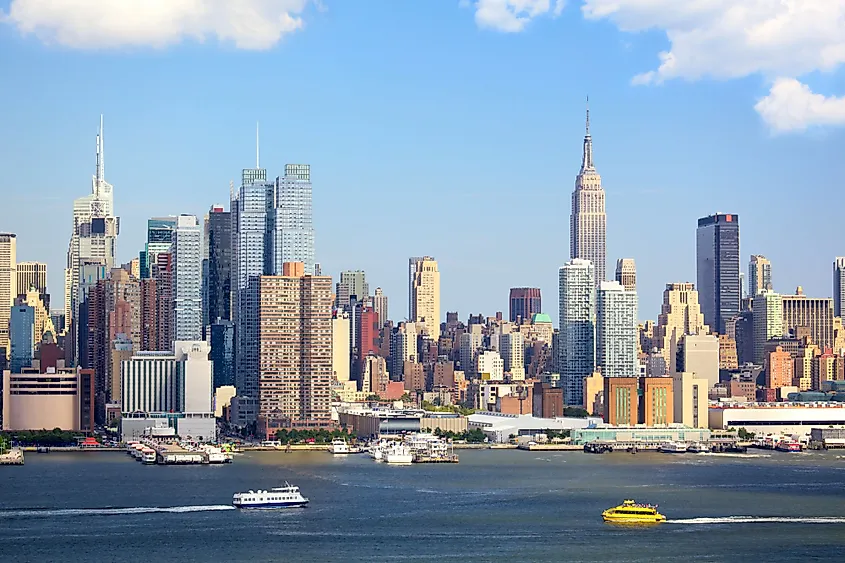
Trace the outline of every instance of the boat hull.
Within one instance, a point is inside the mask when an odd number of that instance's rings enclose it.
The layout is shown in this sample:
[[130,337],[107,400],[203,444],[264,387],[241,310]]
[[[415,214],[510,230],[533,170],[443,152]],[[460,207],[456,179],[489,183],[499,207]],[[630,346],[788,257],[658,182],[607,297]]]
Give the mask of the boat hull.
[[243,509],[273,509],[296,508],[306,507],[309,502],[278,503],[256,504],[248,504],[232,503],[236,508]]
[[603,522],[617,524],[657,524],[665,522],[666,520],[665,516],[655,517],[645,517],[625,518],[621,518],[610,516],[603,516]]

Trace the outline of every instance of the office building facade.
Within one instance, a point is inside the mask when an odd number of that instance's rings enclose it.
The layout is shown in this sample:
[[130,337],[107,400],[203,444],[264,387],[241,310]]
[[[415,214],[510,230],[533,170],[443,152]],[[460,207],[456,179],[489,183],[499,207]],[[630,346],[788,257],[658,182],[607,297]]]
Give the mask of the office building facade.
[[509,321],[513,323],[520,322],[529,324],[534,314],[542,313],[542,307],[541,292],[540,288],[511,288],[509,295]]
[[715,214],[698,220],[696,251],[697,269],[697,286],[701,308],[705,321],[713,332],[724,333],[727,321],[739,313],[741,296],[740,273],[739,216],[734,214]]
[[202,231],[195,215],[182,215],[177,218],[177,223],[173,233],[172,245],[173,267],[172,281],[173,301],[173,338],[177,341],[202,341],[203,330],[202,315]]
[[409,321],[421,324],[431,339],[435,340],[439,339],[440,333],[440,275],[437,262],[433,257],[427,256],[423,257],[414,257],[409,259]]

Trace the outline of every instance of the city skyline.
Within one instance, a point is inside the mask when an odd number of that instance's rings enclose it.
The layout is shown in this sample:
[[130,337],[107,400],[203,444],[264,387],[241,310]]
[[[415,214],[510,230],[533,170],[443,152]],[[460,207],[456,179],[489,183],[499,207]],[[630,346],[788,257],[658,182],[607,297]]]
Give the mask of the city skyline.
[[[47,262],[53,308],[61,307],[63,246],[43,228],[44,221],[66,226],[69,202],[83,194],[91,169],[91,144],[97,114],[106,113],[110,182],[115,185],[121,226],[117,262],[128,262],[142,248],[149,217],[186,213],[201,217],[210,204],[226,200],[229,179],[237,184],[241,169],[254,161],[254,122],[262,122],[262,162],[272,176],[282,175],[285,162],[312,163],[318,259],[326,273],[360,269],[399,304],[405,299],[404,260],[424,253],[436,256],[443,276],[441,314],[506,311],[509,287],[538,286],[548,297],[557,294],[556,270],[567,261],[567,234],[558,237],[563,250],[529,249],[503,229],[484,230],[484,250],[454,244],[456,233],[465,231],[468,208],[503,221],[511,214],[552,229],[568,211],[572,177],[577,173],[583,132],[583,96],[591,94],[593,129],[608,201],[607,261],[631,256],[637,262],[641,320],[657,318],[664,284],[695,280],[693,221],[721,209],[743,216],[741,259],[744,269],[751,254],[765,254],[777,272],[774,290],[790,294],[800,284],[809,296],[831,296],[830,263],[844,251],[837,243],[833,210],[812,203],[834,192],[842,168],[833,152],[842,131],[818,128],[806,134],[772,137],[752,105],[769,90],[758,81],[686,84],[670,80],[661,88],[630,86],[631,76],[654,67],[661,34],[639,37],[584,21],[571,5],[559,17],[528,18],[521,33],[501,34],[478,24],[472,11],[447,6],[413,7],[426,26],[435,18],[443,22],[444,50],[424,51],[409,44],[406,57],[424,62],[418,76],[379,95],[369,87],[348,102],[329,92],[344,92],[379,73],[395,77],[397,59],[378,61],[361,77],[342,72],[327,58],[338,50],[317,43],[335,33],[340,41],[373,7],[358,16],[342,4],[329,3],[332,22],[312,11],[303,16],[308,27],[263,52],[228,50],[223,45],[171,45],[167,62],[141,46],[132,54],[75,49],[60,43],[44,49],[35,35],[21,35],[11,26],[0,27],[0,45],[13,55],[0,66],[21,84],[36,84],[38,75],[49,73],[68,88],[29,96],[27,88],[0,94],[4,103],[17,110],[5,119],[17,138],[3,140],[0,162],[8,186],[32,186],[32,193],[7,188],[10,203],[20,208],[2,229],[19,235],[18,260]],[[370,234],[359,231],[353,207],[375,201],[385,217],[394,217],[411,202],[420,216],[436,216],[443,229],[406,230],[394,225],[377,253],[364,252]],[[298,94],[235,94],[218,82],[250,73],[276,83],[269,70],[279,58],[317,88],[312,101]],[[141,70],[163,63],[161,74],[151,73],[151,89],[172,85],[146,101],[124,88],[131,74],[117,63],[131,56]],[[820,243],[806,249],[798,237],[774,242],[772,226],[808,216],[811,204],[818,221],[795,224]],[[798,183],[807,187],[801,201],[777,204],[765,215],[758,209],[760,189],[782,200]],[[405,101],[414,88],[433,83],[435,67],[455,84],[426,85],[420,111],[408,112]],[[208,93],[211,112],[177,93],[183,83],[196,83]],[[519,199],[497,162],[522,162]],[[101,62],[103,80],[96,84],[77,83],[70,75]],[[558,67],[558,54],[579,47],[592,53],[579,61],[566,61],[553,77],[545,69]],[[44,161],[63,173],[58,181],[31,175]],[[718,142],[727,132],[742,141],[743,159],[732,158],[736,148]],[[431,183],[416,172],[435,163],[443,180]],[[390,10],[372,24],[386,30],[400,19]],[[502,58],[520,68],[518,76],[499,77]],[[497,265],[506,254],[514,267],[502,274]],[[220,62],[219,79],[206,73],[212,61]],[[482,88],[491,95],[484,104],[475,104]],[[574,89],[566,80],[570,74],[583,78]],[[51,121],[43,116],[44,103],[54,108]],[[665,252],[680,257],[667,267]],[[476,288],[472,279],[495,279]],[[272,134],[281,130],[297,130],[295,135]],[[370,165],[371,172],[359,175],[361,165]],[[556,307],[545,308],[557,323]],[[429,198],[412,197],[424,189]],[[417,27],[406,41],[420,36]],[[660,228],[643,229],[644,221]],[[403,41],[394,31],[389,40]]]

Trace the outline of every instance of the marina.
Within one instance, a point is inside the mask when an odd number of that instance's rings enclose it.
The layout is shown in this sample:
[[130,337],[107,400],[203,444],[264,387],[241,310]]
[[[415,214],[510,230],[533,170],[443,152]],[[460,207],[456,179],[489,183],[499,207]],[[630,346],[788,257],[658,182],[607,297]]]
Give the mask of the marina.
[[389,464],[402,465],[409,465],[413,463],[458,463],[459,458],[454,452],[454,446],[452,441],[429,433],[413,433],[405,436],[400,440],[383,439],[370,444],[369,451],[370,457],[376,461],[383,461]]
[[19,448],[12,448],[4,453],[0,453],[0,465],[24,465],[24,455],[23,451]]

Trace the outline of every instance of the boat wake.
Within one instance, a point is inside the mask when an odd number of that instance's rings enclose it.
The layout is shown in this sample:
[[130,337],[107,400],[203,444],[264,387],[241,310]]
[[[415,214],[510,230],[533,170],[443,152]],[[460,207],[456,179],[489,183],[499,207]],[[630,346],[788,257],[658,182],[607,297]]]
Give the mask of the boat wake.
[[217,511],[235,510],[235,506],[227,505],[200,505],[198,506],[154,507],[103,508],[83,509],[58,509],[0,510],[0,519],[13,518],[25,518],[79,516],[104,516],[161,513],[183,513]]
[[819,524],[840,524],[845,523],[845,517],[779,517],[730,516],[726,517],[706,517],[683,519],[669,519],[665,523],[676,524],[726,524],[749,523],[796,523]]

